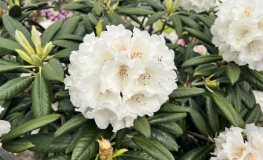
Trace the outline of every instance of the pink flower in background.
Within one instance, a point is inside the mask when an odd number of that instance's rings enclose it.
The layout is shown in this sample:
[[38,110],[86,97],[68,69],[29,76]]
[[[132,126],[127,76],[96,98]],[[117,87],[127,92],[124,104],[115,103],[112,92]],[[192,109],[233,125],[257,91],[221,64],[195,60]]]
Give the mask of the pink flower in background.
[[73,12],[72,11],[62,10],[61,10],[57,13],[52,10],[48,9],[43,9],[45,10],[41,10],[41,16],[44,16],[48,18],[48,20],[54,21],[53,22],[58,20],[61,19],[65,19],[70,18],[73,14]]
[[184,40],[185,39],[179,39],[176,44],[183,46],[186,46],[186,44]]
[[51,0],[58,3],[60,2],[63,2],[63,0]]
[[201,45],[198,45],[194,46],[193,50],[198,53],[202,55],[206,55],[207,54],[207,50],[205,46]]

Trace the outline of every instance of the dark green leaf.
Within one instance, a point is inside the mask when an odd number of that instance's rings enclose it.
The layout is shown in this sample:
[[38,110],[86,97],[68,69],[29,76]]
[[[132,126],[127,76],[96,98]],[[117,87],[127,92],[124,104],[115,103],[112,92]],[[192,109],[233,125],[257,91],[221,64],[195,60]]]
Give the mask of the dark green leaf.
[[193,28],[193,30],[203,31],[202,30],[202,29],[198,23],[191,18],[189,17],[178,15],[178,16],[183,23],[192,28]]
[[56,99],[57,97],[66,98],[71,97],[69,95],[69,91],[62,91],[55,94]]
[[100,2],[95,2],[94,5],[94,9],[97,16],[100,16],[102,12],[102,8]]
[[175,14],[171,17],[172,19],[172,21],[175,28],[175,30],[178,36],[178,38],[182,38],[183,29],[182,28],[182,24],[180,18]]
[[172,113],[170,114],[161,114],[155,115],[151,117],[148,118],[148,121],[150,125],[158,124],[163,123],[174,122],[179,120],[182,119],[188,115],[185,113]]
[[201,15],[196,14],[198,15],[195,16],[199,19],[210,29],[214,22],[205,17]]
[[187,98],[199,95],[205,93],[205,90],[200,88],[179,88],[175,90],[174,89],[173,93],[172,93],[169,95],[170,99],[178,99]]
[[0,87],[0,100],[3,100],[13,98],[15,96],[16,96],[22,92],[30,86],[34,79],[34,77],[20,77],[9,81],[5,84]]
[[67,40],[56,40],[52,43],[55,45],[63,48],[74,48],[72,47],[77,48],[78,47],[80,43],[75,41]]
[[154,13],[154,11],[146,10],[148,9],[138,8],[117,8],[116,12],[120,14],[135,15],[140,16],[149,15]]
[[162,16],[166,14],[166,11],[159,11],[161,12],[157,12],[151,15],[151,16],[148,20],[146,24],[146,26],[151,25],[161,18]]
[[83,9],[87,8],[87,6],[82,4],[74,3],[69,3],[71,4],[67,4],[63,5],[61,9],[70,10],[76,10]]
[[125,137],[129,129],[127,128],[123,128],[125,129],[118,130],[116,136],[115,143],[116,141],[116,148],[119,149],[123,140]]
[[54,133],[43,133],[39,134],[31,135],[24,138],[28,140],[36,146],[32,148],[29,149],[32,151],[40,153],[50,153],[65,152],[71,138],[71,135],[68,134],[57,138],[54,138]]
[[168,150],[173,151],[178,151],[178,147],[179,148],[176,142],[172,136],[168,133],[162,131],[158,129],[152,128],[151,137],[157,140],[165,146]]
[[57,120],[62,116],[58,114],[50,114],[52,115],[48,115],[37,118],[23,124],[15,128],[5,135],[4,136],[2,140],[2,142],[7,142],[5,141],[11,140],[23,134],[36,129],[40,128]]
[[227,97],[226,97],[231,103],[239,114],[240,110],[241,112],[241,98],[240,89],[238,85],[238,84],[235,83],[233,86],[231,84],[227,84],[226,88],[227,92]]
[[2,146],[6,151],[14,153],[18,153],[23,152],[29,149],[30,148],[34,147],[34,145],[29,141],[25,139],[17,139],[19,140],[10,141],[12,142],[3,143],[3,146]]
[[168,149],[164,147],[161,143],[156,140],[152,138],[149,138],[149,139],[141,135],[138,134],[132,137],[132,141],[143,150],[152,157],[157,160],[174,160],[174,158],[172,154],[170,153]]
[[78,47],[72,47],[70,48],[64,49],[54,54],[54,57],[57,58],[69,58],[69,57],[72,52],[72,51],[76,51],[80,48]]
[[63,82],[64,80],[64,70],[61,63],[60,62],[60,61],[54,58],[52,58],[45,66],[44,64],[41,74],[45,79],[50,80],[60,81]]
[[130,151],[126,152],[120,156],[118,156],[124,159],[122,160],[155,160],[155,159],[151,157],[151,156],[144,152],[136,151]]
[[5,120],[11,122],[16,118],[22,114],[19,112],[13,112],[15,113],[8,114],[5,118]]
[[249,68],[247,67],[248,66],[244,67],[250,74],[254,76],[257,80],[263,84],[263,74],[260,72],[258,72]]
[[47,42],[48,43],[49,43],[54,35],[56,34],[61,27],[63,23],[63,20],[59,20],[57,21],[47,28],[44,32],[41,37],[42,42],[42,46],[45,46]]
[[5,2],[1,1],[0,2],[0,7],[6,11],[10,10],[9,9]]
[[29,96],[22,98],[21,98],[19,102],[14,104],[11,105],[13,106],[9,109],[8,113],[21,112],[26,109],[30,107],[32,105],[32,101],[31,97],[27,97]]
[[203,76],[209,76],[211,75],[218,69],[217,66],[216,66],[212,64],[201,64],[203,65],[199,65],[198,68],[197,66],[194,72],[194,76],[198,75]]
[[18,43],[14,41],[4,38],[0,38],[0,47],[2,47],[9,50],[15,51],[15,49],[17,49],[24,50],[22,46]]
[[188,32],[190,32],[188,33],[200,40],[208,44],[213,46],[212,42],[210,41],[212,41],[210,37],[207,36],[203,33],[194,29],[185,27],[183,28]]
[[56,138],[58,137],[66,134],[76,130],[78,128],[88,123],[89,121],[89,119],[87,119],[81,114],[80,114],[76,115],[76,116],[72,118],[64,124],[55,132],[54,137]]
[[0,64],[0,74],[1,74],[12,71],[16,69],[23,68],[23,66],[17,65],[4,65]]
[[211,129],[214,134],[217,133],[218,133],[219,127],[219,119],[218,112],[217,112],[215,107],[212,102],[211,98],[208,95],[206,98],[205,109],[208,122],[209,125]]
[[246,91],[241,87],[240,88],[240,92],[242,101],[246,108],[247,107],[249,109],[251,109],[255,106],[256,102],[254,98],[252,97],[254,96],[252,96]]
[[99,146],[97,140],[98,138],[99,140],[102,136],[105,139],[109,139],[111,135],[111,133],[110,128],[106,129],[107,130],[102,130],[98,128],[94,125],[91,125],[83,132],[81,136],[78,140],[76,145],[73,151],[71,160],[85,160],[93,158],[98,152],[99,150]]
[[72,113],[75,112],[75,105],[74,107],[72,103],[69,99],[65,99],[61,101],[60,100],[58,107],[59,111],[68,113]]
[[157,9],[158,10],[163,10],[164,9],[161,5],[161,4],[157,2],[159,1],[152,0],[145,0],[146,4],[147,3],[151,6]]
[[206,55],[202,56],[199,56],[191,59],[185,62],[180,66],[182,67],[186,67],[197,66],[203,64],[215,62],[220,61],[222,60],[222,56],[214,55]]
[[240,68],[237,64],[233,63],[229,63],[228,65],[227,63],[226,72],[227,76],[230,80],[232,85],[239,79],[240,73]]
[[12,17],[16,17],[20,15],[21,15],[22,11],[21,7],[15,4],[9,9],[9,15]]
[[261,114],[261,106],[258,104],[257,104],[250,110],[249,110],[244,119],[244,120],[246,124],[250,124],[252,123],[257,124],[260,118]]
[[0,101],[0,107],[1,105],[3,109],[4,107],[4,109],[0,114],[0,120],[3,120],[4,117],[9,108],[12,101],[12,99],[7,99],[9,100],[4,100]]
[[163,123],[154,125],[151,126],[153,127],[161,130],[165,132],[167,132],[173,134],[179,135],[183,134],[183,131],[179,125],[175,122],[171,122],[167,123]]
[[170,103],[165,103],[158,112],[163,113],[179,113],[190,112],[190,110],[188,108],[181,106]]
[[71,160],[71,155],[59,155],[57,156],[50,157],[46,159],[44,160]]
[[210,153],[212,150],[213,146],[209,147],[210,146],[203,146],[196,148],[186,153],[180,160],[209,160],[211,156],[210,157]]
[[43,78],[40,74],[38,74],[33,84],[32,91],[32,108],[35,118],[47,115],[51,113],[51,95],[49,86],[48,81]]
[[135,130],[143,135],[148,138],[152,137],[151,136],[151,130],[148,120],[144,117],[140,117],[134,121],[134,130]]
[[59,38],[59,40],[69,40],[83,42],[83,36],[76,35],[70,34],[63,34],[65,35],[61,35]]

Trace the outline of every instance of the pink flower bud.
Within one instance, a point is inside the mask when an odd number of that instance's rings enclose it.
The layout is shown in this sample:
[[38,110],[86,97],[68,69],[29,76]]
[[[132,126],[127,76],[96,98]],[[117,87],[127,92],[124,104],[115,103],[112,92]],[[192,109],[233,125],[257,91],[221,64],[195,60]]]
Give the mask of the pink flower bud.
[[186,44],[184,40],[185,39],[179,39],[177,42],[177,44],[182,46],[186,46]]
[[198,53],[202,55],[206,55],[207,54],[207,50],[205,46],[201,45],[198,45],[194,46],[193,50]]

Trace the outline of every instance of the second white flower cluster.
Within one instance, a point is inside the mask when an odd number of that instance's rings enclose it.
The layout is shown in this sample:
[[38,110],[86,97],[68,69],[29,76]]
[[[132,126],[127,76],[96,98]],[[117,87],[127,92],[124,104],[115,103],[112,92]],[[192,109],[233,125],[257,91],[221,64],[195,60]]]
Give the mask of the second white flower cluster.
[[258,71],[263,71],[263,15],[263,0],[228,0],[219,6],[219,11],[217,14],[218,17],[215,22],[211,29],[212,33],[214,36],[212,41],[219,49],[223,54],[224,60],[229,61],[235,61],[237,64],[242,65],[249,64],[249,67]]
[[[238,127],[231,127],[230,129],[226,129],[226,131],[221,133],[220,134],[218,138],[215,138],[216,143],[216,147],[215,152],[211,154],[216,156],[217,157],[212,157],[211,160],[262,160],[263,158],[263,128],[259,128],[253,124],[247,124],[245,129],[244,130]],[[247,140],[248,141],[244,141],[243,135],[246,134]]]
[[169,99],[168,95],[177,87],[176,80],[177,76],[174,70],[176,68],[174,64],[174,52],[168,49],[162,36],[154,35],[151,36],[147,31],[141,31],[135,28],[132,33],[130,30],[125,29],[123,25],[116,26],[112,25],[107,27],[107,31],[102,32],[99,38],[93,33],[85,36],[84,41],[79,47],[79,51],[73,51],[70,57],[71,65],[69,69],[70,76],[66,77],[65,81],[66,89],[69,89],[72,102],[85,117],[89,119],[94,119],[98,127],[102,129],[107,128],[109,124],[112,124],[114,132],[122,128],[133,126],[133,122],[137,117],[146,115],[151,116],[160,109],[160,107],[165,101]]

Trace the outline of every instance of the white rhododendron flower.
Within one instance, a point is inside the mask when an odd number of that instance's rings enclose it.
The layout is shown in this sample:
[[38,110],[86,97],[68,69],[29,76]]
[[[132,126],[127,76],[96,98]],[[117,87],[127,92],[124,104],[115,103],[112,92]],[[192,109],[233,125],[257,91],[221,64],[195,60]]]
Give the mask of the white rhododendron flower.
[[115,132],[123,128],[133,126],[133,121],[140,116],[148,115],[153,116],[155,112],[159,110],[161,105],[168,100],[168,96],[177,86],[175,82],[177,77],[174,62],[174,52],[166,47],[163,36],[151,35],[146,31],[141,31],[135,28],[132,33],[130,30],[125,29],[123,25],[116,26],[112,25],[107,27],[107,31],[102,32],[98,39],[94,33],[84,36],[84,43],[80,44],[78,51],[73,51],[70,57],[70,63],[69,70],[70,76],[65,77],[65,83],[66,87],[69,91],[73,105],[77,107],[76,110],[81,112],[87,119],[94,119],[98,127],[102,129],[106,129],[110,123],[113,127],[113,131]]
[[[238,127],[232,127],[229,129],[226,128],[225,132],[220,133],[219,138],[215,138],[216,146],[215,151],[211,154],[217,157],[212,157],[211,160],[262,160],[263,158],[263,128],[259,128],[254,125],[256,124],[247,124],[245,129],[244,130]],[[245,141],[242,135],[242,132],[247,134],[247,141]]]
[[[8,121],[0,120],[0,136],[2,136],[4,134],[8,133],[11,129],[11,125]],[[0,114],[4,109],[1,105],[0,108]],[[0,143],[0,148],[2,145],[2,143]]]
[[216,6],[215,0],[182,0],[180,6],[184,8],[182,9],[189,11],[193,10],[197,13],[203,12],[205,11],[209,11],[211,8]]
[[262,11],[263,7],[263,0],[227,0],[219,6],[219,10],[217,13],[218,17],[215,22],[211,29],[213,35],[213,39],[212,41],[219,49],[223,54],[223,59],[226,61],[233,61],[240,65],[248,64],[250,68],[259,71],[263,71],[263,24],[263,15]]

